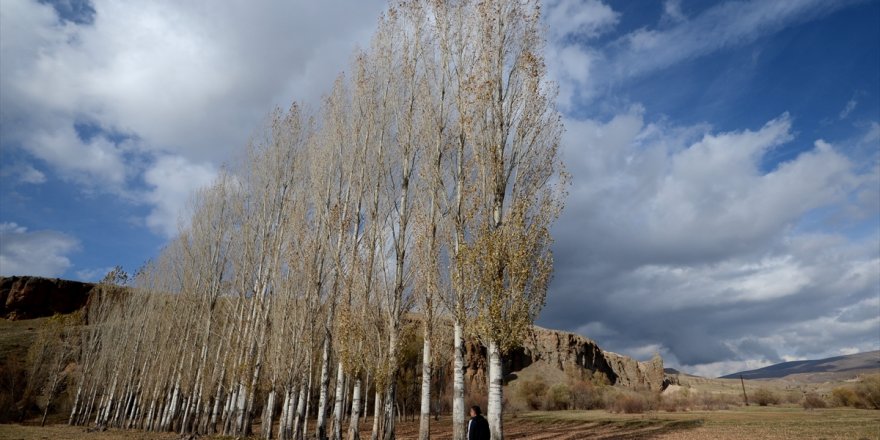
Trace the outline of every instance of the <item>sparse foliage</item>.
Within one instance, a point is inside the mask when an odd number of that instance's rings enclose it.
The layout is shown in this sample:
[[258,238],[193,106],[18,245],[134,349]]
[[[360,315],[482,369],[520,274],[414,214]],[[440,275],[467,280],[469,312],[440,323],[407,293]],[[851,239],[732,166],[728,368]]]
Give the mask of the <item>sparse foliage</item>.
[[[409,409],[419,406],[421,440],[429,437],[433,377],[443,351],[442,336],[453,336],[455,440],[462,439],[464,407],[462,340],[475,334],[490,347],[489,417],[493,422],[493,438],[502,439],[500,361],[507,350],[518,344],[542,307],[552,271],[550,227],[561,211],[567,179],[557,153],[562,124],[553,104],[555,89],[546,79],[539,2],[406,0],[393,3],[381,18],[369,48],[359,52],[315,113],[295,105],[273,111],[250,141],[238,164],[223,170],[213,185],[194,195],[190,219],[159,256],[131,278],[118,267],[105,277],[102,290],[128,285],[125,295],[98,294],[87,311],[88,323],[76,336],[81,370],[69,423],[203,434],[248,435],[258,416],[264,438],[358,438],[358,423],[373,397],[373,438],[394,439],[396,418]],[[412,310],[420,313],[422,347],[406,346],[402,334],[413,329],[407,317]],[[551,407],[569,407],[569,390],[553,389]],[[401,370],[402,361],[421,357],[421,368]],[[438,329],[444,315],[452,319],[452,331]],[[350,417],[348,433],[341,426]]]

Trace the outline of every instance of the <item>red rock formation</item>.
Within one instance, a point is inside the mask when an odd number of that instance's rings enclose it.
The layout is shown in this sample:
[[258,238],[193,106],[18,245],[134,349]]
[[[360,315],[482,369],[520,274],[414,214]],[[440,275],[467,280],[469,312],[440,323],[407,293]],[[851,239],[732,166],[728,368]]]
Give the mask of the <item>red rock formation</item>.
[[0,277],[0,315],[11,320],[30,319],[47,316],[51,316],[57,313],[64,314],[74,312],[85,306],[95,285],[91,283],[38,277],[19,276]]

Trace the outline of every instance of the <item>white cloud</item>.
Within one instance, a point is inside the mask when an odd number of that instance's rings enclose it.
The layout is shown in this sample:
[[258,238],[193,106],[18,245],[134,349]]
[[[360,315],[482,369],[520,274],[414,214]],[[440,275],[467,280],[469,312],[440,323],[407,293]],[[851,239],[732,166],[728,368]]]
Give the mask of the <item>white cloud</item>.
[[46,175],[32,166],[28,165],[23,169],[21,170],[20,177],[20,181],[24,183],[37,184],[45,183],[46,179]]
[[144,179],[149,188],[145,198],[153,207],[146,219],[146,225],[154,231],[167,237],[177,235],[178,227],[186,224],[188,213],[186,208],[191,196],[196,189],[206,186],[216,177],[216,170],[208,163],[192,163],[180,156],[165,156],[160,158],[146,171]]
[[[0,2],[0,114],[0,141],[4,148],[20,148],[47,164],[53,172],[88,191],[99,190],[133,199],[145,184],[152,190],[143,200],[152,205],[147,223],[152,229],[168,233],[179,208],[196,181],[177,179],[184,187],[172,188],[170,182],[157,182],[155,178],[168,170],[173,156],[182,170],[196,167],[197,181],[203,183],[204,171],[223,162],[244,147],[248,137],[274,105],[288,106],[292,99],[304,100],[307,105],[316,105],[338,72],[343,70],[356,44],[366,44],[379,14],[386,5],[383,1],[274,2],[257,7],[247,3],[231,3],[219,7],[212,2],[129,2],[118,0],[94,0],[94,20],[87,24],[61,20],[51,5],[36,1],[14,0]],[[95,127],[94,133],[80,133],[74,128],[80,122]]]
[[720,49],[748,43],[768,34],[774,33],[790,25],[824,15],[846,5],[847,2],[824,2],[820,0],[797,0],[782,2],[772,2],[753,0],[742,2],[725,2],[711,7],[691,20],[681,22],[678,26],[662,31],[638,30],[618,41],[618,48],[611,71],[616,75],[631,76],[643,74],[691,58],[704,55]]
[[598,0],[551,0],[545,2],[545,10],[544,21],[547,25],[549,42],[546,58],[552,75],[560,88],[558,102],[563,109],[571,109],[577,98],[588,98],[591,90],[591,73],[594,69],[594,64],[601,61],[601,54],[583,45],[584,40],[589,40],[612,30],[619,23],[620,15],[609,6]]
[[618,22],[621,15],[599,0],[546,0],[545,5],[546,15],[544,19],[547,24],[551,40],[558,41],[575,36],[581,38],[593,38],[612,29]]
[[[339,2],[277,2],[257,8],[245,3],[217,7],[208,3],[167,1],[139,3],[110,0],[96,1],[94,25],[59,24],[51,6],[14,0],[3,4],[3,58],[9,60],[3,67],[4,114],[10,118],[24,106],[33,108],[32,113],[57,113],[70,127],[76,118],[98,121],[106,129],[138,135],[147,150],[178,153],[192,160],[224,160],[229,152],[241,148],[253,128],[275,103],[287,104],[294,97],[315,103],[337,72],[343,68],[356,42],[365,42],[384,3],[376,1],[351,4]],[[53,164],[64,166],[59,159]]]
[[[875,223],[867,223],[868,237],[849,238],[832,219],[856,204],[864,214],[851,221],[864,222],[878,218],[877,202],[862,201],[864,189],[878,185],[877,167],[853,162],[840,152],[849,149],[820,140],[792,159],[765,170],[765,159],[793,143],[805,143],[793,135],[791,119],[786,113],[756,129],[716,132],[706,125],[676,126],[664,121],[646,122],[643,108],[636,106],[607,120],[567,120],[562,149],[574,182],[562,217],[554,230],[557,274],[541,321],[583,331],[610,349],[638,356],[658,343],[672,364],[705,374],[725,373],[791,356],[820,357],[833,355],[839,344],[866,350],[877,349],[880,321],[857,314],[868,298],[876,298],[880,277],[880,234]],[[761,335],[780,335],[771,340]],[[818,334],[810,328],[826,329]]]
[[770,365],[774,363],[766,360],[747,360],[743,361],[722,361],[703,364],[686,369],[689,374],[693,374],[699,376],[713,378],[741,371],[747,371],[762,368]]
[[[547,58],[552,76],[560,83],[563,109],[568,109],[573,99],[580,98],[582,103],[588,102],[602,90],[614,87],[624,81],[666,68],[680,62],[700,57],[722,49],[746,44],[795,24],[826,15],[860,0],[829,2],[818,0],[795,0],[780,2],[756,0],[744,1],[729,1],[717,4],[688,19],[683,15],[678,0],[670,0],[665,3],[659,29],[643,28],[636,29],[601,48],[589,47],[583,42],[617,23],[618,15],[605,5],[595,5],[579,8],[576,2],[547,2],[547,20],[551,32],[551,47]],[[576,15],[573,10],[596,11],[596,20],[602,26],[559,26],[560,17]],[[572,63],[563,60],[585,58],[595,60],[589,64],[589,74],[574,76],[567,68]]]
[[28,232],[27,228],[11,222],[0,223],[0,275],[27,275],[51,277],[61,276],[71,265],[68,255],[79,248],[79,242],[75,238],[60,232],[47,230]]
[[103,268],[96,268],[79,270],[75,271],[75,275],[77,280],[88,282],[92,282],[101,281],[107,273],[108,274],[115,267],[105,267]]
[[681,9],[681,0],[665,0],[663,7],[663,14],[661,17],[661,23],[677,23],[686,20],[686,18]]
[[47,179],[44,173],[36,169],[30,164],[18,162],[7,165],[0,169],[0,178],[13,180],[19,183],[30,184],[40,184],[45,183]]
[[847,118],[850,114],[856,107],[859,102],[854,99],[850,99],[845,106],[839,113],[839,119],[843,120]]

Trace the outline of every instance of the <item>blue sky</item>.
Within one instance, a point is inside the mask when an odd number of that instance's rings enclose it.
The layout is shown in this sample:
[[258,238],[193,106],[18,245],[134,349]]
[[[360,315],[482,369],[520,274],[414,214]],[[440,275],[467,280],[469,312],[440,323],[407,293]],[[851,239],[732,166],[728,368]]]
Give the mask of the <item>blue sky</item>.
[[[562,150],[574,182],[566,210],[555,229],[557,270],[540,325],[583,333],[613,350],[641,358],[660,352],[668,364],[710,376],[792,359],[880,349],[880,1],[656,1],[547,0],[544,9],[548,29],[547,64],[560,89],[559,102],[567,127]],[[222,164],[233,160],[271,107],[298,99],[314,107],[355,47],[366,43],[383,2],[274,2],[257,9],[239,3],[208,7],[197,2],[10,1],[0,4],[0,179],[0,272],[96,280],[117,263],[132,272],[156,253],[176,230],[191,190],[209,182]]]

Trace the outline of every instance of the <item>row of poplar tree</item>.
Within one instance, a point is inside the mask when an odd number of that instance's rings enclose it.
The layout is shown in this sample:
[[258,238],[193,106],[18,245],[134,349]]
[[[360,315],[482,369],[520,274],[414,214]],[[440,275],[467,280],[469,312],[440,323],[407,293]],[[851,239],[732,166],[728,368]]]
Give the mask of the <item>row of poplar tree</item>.
[[[368,49],[357,51],[316,112],[295,105],[272,113],[237,162],[193,198],[188,218],[177,237],[137,274],[127,294],[94,297],[83,330],[71,423],[188,433],[248,434],[259,416],[263,437],[357,439],[366,399],[373,398],[372,438],[394,439],[396,418],[395,401],[403,324],[415,313],[423,328],[420,439],[429,438],[434,351],[453,348],[453,438],[464,439],[465,420],[463,340],[474,337],[488,348],[488,416],[493,439],[502,439],[502,355],[520,343],[543,304],[552,269],[550,226],[560,213],[568,180],[557,152],[563,125],[555,106],[555,86],[547,80],[543,54],[544,37],[538,0],[413,0],[394,3],[381,17]],[[451,338],[437,338],[439,322],[452,324]]]

